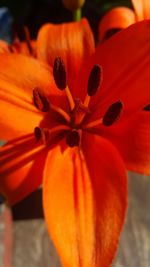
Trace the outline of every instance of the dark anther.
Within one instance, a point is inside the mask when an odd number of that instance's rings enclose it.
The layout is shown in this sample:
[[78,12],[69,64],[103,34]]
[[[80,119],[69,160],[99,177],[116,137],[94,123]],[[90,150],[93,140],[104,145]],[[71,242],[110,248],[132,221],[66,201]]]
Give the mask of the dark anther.
[[114,103],[108,108],[108,109],[105,114],[103,118],[103,125],[107,126],[111,126],[113,123],[119,119],[123,106],[122,102],[118,101]]
[[88,95],[91,96],[95,95],[100,86],[102,79],[102,67],[98,65],[94,65],[91,71],[88,82]]
[[41,128],[37,127],[35,127],[34,132],[35,137],[38,142],[42,137],[42,132]]
[[63,90],[66,88],[66,82],[67,84],[66,77],[66,71],[65,66],[63,61],[60,57],[56,57],[58,58],[55,58],[53,69],[53,74],[55,82],[58,88],[58,89]]
[[67,136],[66,138],[66,142],[68,146],[72,147],[77,146],[79,146],[80,140],[80,136],[78,132],[79,131],[72,130],[74,131],[70,131]]
[[35,134],[36,141],[42,140],[43,143],[46,144],[48,139],[49,139],[49,130],[45,128],[35,127],[34,132],[34,136]]
[[50,108],[50,105],[47,99],[43,94],[38,88],[35,88],[33,91],[33,100],[34,104],[37,108],[39,110],[43,112],[48,112]]

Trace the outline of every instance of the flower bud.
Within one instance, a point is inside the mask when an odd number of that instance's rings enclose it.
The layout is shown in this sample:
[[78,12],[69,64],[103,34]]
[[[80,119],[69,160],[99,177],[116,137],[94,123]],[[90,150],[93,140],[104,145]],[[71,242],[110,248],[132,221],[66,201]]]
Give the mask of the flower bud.
[[85,1],[86,0],[62,0],[63,3],[65,7],[71,11],[74,11],[80,8],[84,5]]

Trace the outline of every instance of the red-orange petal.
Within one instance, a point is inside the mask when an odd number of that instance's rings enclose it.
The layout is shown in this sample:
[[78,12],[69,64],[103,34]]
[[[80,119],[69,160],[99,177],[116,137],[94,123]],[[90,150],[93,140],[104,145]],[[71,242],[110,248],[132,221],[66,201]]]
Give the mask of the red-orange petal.
[[26,42],[20,42],[20,51],[17,52],[20,52],[22,54],[27,55],[33,57],[31,56],[35,57],[36,55],[36,41],[35,40],[31,40],[30,43],[32,50],[32,54],[28,47]]
[[[48,66],[35,59],[26,56],[14,54],[8,54],[0,54],[0,129],[1,127],[0,138],[7,140],[13,138],[22,134],[26,134],[33,131],[34,127],[36,127],[42,119],[43,115],[37,110],[33,104],[33,89],[38,88],[45,92],[48,97],[52,96],[52,101],[54,104],[60,101],[60,97],[59,97],[62,93],[57,90],[55,86],[51,70]],[[64,100],[63,103],[60,105],[64,105]]]
[[77,148],[66,148],[63,146],[57,146],[48,156],[44,173],[43,196],[44,210],[49,232],[53,240],[64,267],[109,267],[116,251],[120,233],[124,220],[127,202],[127,185],[125,168],[119,155],[115,148],[109,142],[102,138],[90,136],[83,137],[83,152]]
[[100,134],[101,134],[110,140],[118,149],[123,158],[127,168],[129,170],[144,174],[150,175],[150,112],[146,111],[142,111],[137,113],[136,112],[135,116],[131,116],[128,120],[124,121],[121,124],[121,121],[117,123],[110,127],[104,127],[100,130]]
[[61,57],[63,60],[66,66],[68,77],[68,83],[72,90],[73,84],[76,78],[75,77],[79,74],[82,63],[93,53],[95,49],[94,44],[94,39],[89,25],[87,19],[82,19],[81,21],[77,22],[65,23],[57,25],[51,24],[45,24],[40,30],[38,34],[37,43],[37,57],[41,60],[46,62],[52,66],[56,57]]
[[108,30],[117,29],[121,29],[125,28],[134,23],[135,23],[135,16],[134,12],[130,9],[126,7],[117,7],[115,8],[114,8],[105,14],[100,21],[98,30],[99,38],[100,41],[103,41],[105,37]]
[[[85,67],[82,74],[81,72],[81,77],[88,77],[91,69],[94,64],[98,64],[102,66],[103,72],[103,81],[100,89],[97,93],[91,100],[91,109],[95,110],[95,115],[94,112],[91,118],[92,120],[98,118],[100,119],[105,113],[109,106],[113,103],[120,100],[124,105],[123,116],[129,116],[135,112],[140,110],[150,102],[150,92],[149,88],[150,78],[150,33],[150,21],[142,21],[131,26],[121,31],[110,38],[97,48],[96,52],[92,58],[89,65],[85,70]],[[86,88],[86,84],[83,84],[82,88]]]
[[9,204],[14,204],[22,199],[35,190],[41,185],[44,165],[47,152],[47,150],[41,146],[37,144],[33,135],[34,134],[30,134],[13,140],[1,148],[0,149],[0,193],[4,194]]
[[135,11],[137,21],[143,20],[146,19],[150,19],[150,1],[148,0],[131,0],[132,3]]

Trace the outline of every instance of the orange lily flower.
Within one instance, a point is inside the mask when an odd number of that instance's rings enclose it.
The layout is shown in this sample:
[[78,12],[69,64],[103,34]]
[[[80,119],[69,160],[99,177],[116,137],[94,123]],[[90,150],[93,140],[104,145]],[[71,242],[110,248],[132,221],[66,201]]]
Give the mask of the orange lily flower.
[[109,32],[110,31],[114,30],[115,31],[120,30],[127,27],[132,24],[140,21],[146,19],[150,19],[150,1],[148,0],[131,0],[134,10],[129,9],[131,8],[123,7],[118,7],[114,8],[104,15],[104,16],[100,22],[99,27],[99,40],[102,41],[106,38],[106,36]]
[[[37,188],[41,184],[43,184],[43,204],[45,216],[49,232],[59,254],[63,267],[108,267],[111,263],[115,254],[120,234],[124,221],[127,203],[127,185],[126,168],[143,173],[150,174],[150,144],[149,140],[150,126],[150,113],[141,110],[150,102],[149,82],[150,78],[150,37],[149,32],[150,22],[146,21],[132,26],[113,37],[95,50],[93,36],[87,21],[83,18],[80,22],[63,24],[59,26],[48,24],[41,29],[39,36],[38,44],[43,43],[43,48],[37,45],[37,52],[42,61],[19,54],[0,54],[0,138],[10,140],[0,151],[0,189],[12,205]],[[128,42],[129,36],[132,42]]]

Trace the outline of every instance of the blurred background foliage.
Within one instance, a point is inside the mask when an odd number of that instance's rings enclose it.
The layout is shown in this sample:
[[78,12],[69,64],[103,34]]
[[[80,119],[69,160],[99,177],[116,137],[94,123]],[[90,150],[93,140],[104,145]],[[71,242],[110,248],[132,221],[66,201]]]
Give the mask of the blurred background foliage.
[[[50,22],[59,23],[72,20],[72,13],[65,9],[61,1],[62,0],[20,0],[0,0],[0,7],[8,7],[14,19],[14,26],[21,35],[21,30],[24,25],[26,25],[29,27],[32,38],[36,37],[37,32],[39,28],[43,23]],[[116,6],[125,6],[132,7],[130,0],[86,0],[82,13],[84,17],[87,17],[90,23],[92,28],[96,34],[98,23],[101,18],[107,11]]]

